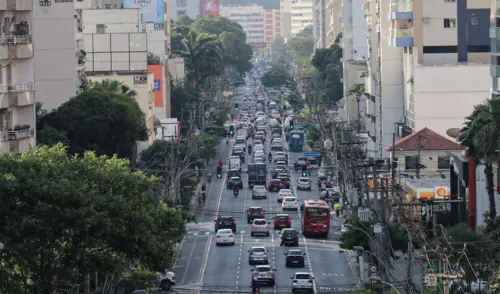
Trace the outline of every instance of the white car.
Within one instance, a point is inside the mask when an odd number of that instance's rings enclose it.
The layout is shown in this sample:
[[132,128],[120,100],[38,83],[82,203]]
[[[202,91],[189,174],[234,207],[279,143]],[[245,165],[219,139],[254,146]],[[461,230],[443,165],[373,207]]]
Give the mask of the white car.
[[322,167],[318,169],[317,173],[317,177],[320,179],[324,179],[326,178],[325,175],[325,171]]
[[217,231],[216,236],[216,246],[226,244],[234,245],[235,243],[235,237],[233,231],[230,229],[221,229]]
[[292,293],[299,291],[305,290],[311,292],[315,291],[314,290],[314,286],[313,281],[314,277],[310,273],[306,272],[297,272],[291,277],[292,283]]
[[298,210],[299,206],[298,199],[293,196],[288,196],[284,198],[282,202],[282,209],[283,211],[290,210]]
[[269,223],[264,219],[254,219],[251,228],[251,236],[253,236],[257,234],[264,234],[267,236],[269,236],[270,232],[269,231]]
[[282,202],[283,201],[285,197],[292,197],[293,195],[291,190],[289,189],[280,189],[277,195],[278,202]]

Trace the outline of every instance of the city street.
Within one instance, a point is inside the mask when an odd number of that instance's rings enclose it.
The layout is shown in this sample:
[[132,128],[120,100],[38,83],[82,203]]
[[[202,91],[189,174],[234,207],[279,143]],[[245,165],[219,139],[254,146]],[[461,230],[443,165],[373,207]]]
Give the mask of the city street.
[[[181,293],[188,289],[199,290],[198,293],[208,293],[222,291],[229,293],[251,293],[251,269],[256,267],[248,264],[248,250],[253,246],[265,246],[269,251],[269,264],[276,269],[276,285],[272,287],[261,286],[261,293],[291,293],[291,276],[296,272],[304,271],[314,273],[314,293],[346,292],[356,287],[356,280],[345,253],[339,251],[339,233],[340,223],[332,216],[332,225],[328,239],[314,238],[304,238],[301,233],[299,247],[306,252],[306,266],[302,268],[285,268],[285,253],[289,247],[279,247],[279,231],[271,230],[270,236],[250,237],[250,225],[246,221],[246,211],[249,207],[258,206],[266,210],[266,219],[272,224],[273,216],[282,212],[281,205],[277,200],[277,192],[270,192],[267,199],[252,200],[251,193],[247,186],[246,163],[242,167],[244,188],[236,199],[233,195],[233,191],[225,188],[228,155],[234,140],[234,137],[228,147],[223,141],[218,147],[217,157],[209,167],[213,169],[213,182],[207,185],[207,202],[204,208],[197,208],[197,223],[187,224],[187,233],[181,245],[181,253],[175,268],[177,283],[176,287]],[[236,244],[232,246],[215,246],[214,220],[218,216],[233,216],[237,222]],[[305,199],[318,199],[317,176],[314,170],[311,175],[312,191],[297,191],[295,184],[301,173],[293,171],[293,162],[304,153],[289,153],[289,167],[291,174],[292,191],[301,204]],[[300,232],[301,213],[287,211],[292,218],[292,228]],[[220,157],[224,163],[222,179],[217,179],[215,172],[216,162]],[[241,104],[243,90],[239,87],[239,93],[233,101]],[[270,136],[266,140],[266,155],[270,148]],[[268,180],[272,175],[268,174]]]

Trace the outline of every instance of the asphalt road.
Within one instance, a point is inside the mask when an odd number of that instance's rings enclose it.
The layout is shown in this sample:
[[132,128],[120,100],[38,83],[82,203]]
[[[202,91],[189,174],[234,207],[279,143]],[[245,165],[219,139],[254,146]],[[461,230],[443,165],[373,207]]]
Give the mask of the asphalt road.
[[[248,250],[253,246],[265,246],[269,251],[269,262],[276,270],[276,285],[272,287],[261,287],[261,293],[291,293],[291,276],[298,271],[312,272],[314,277],[314,293],[344,293],[357,287],[354,276],[345,254],[339,251],[339,233],[340,223],[332,216],[333,225],[327,239],[306,238],[301,235],[299,247],[306,252],[306,266],[302,268],[285,268],[285,254],[287,247],[279,247],[279,231],[271,231],[270,236],[250,237],[250,224],[246,224],[246,211],[249,206],[260,206],[266,210],[266,219],[272,223],[273,216],[282,212],[281,203],[277,203],[277,192],[269,193],[268,199],[251,200],[251,191],[247,186],[247,174],[242,174],[244,188],[236,199],[232,191],[225,188],[226,177],[224,172],[222,179],[217,179],[213,171],[214,179],[207,187],[207,204],[197,209],[198,223],[187,224],[187,233],[181,245],[181,253],[175,268],[177,284],[174,288],[177,293],[251,293],[251,271],[254,267],[248,264]],[[237,222],[236,244],[232,246],[215,246],[214,221],[217,215],[232,215]],[[295,191],[295,184],[291,187],[301,203],[307,199],[318,199],[317,176],[313,170],[311,178],[313,184],[312,191]],[[212,164],[215,172],[216,162],[220,157],[225,164],[223,171],[227,170],[227,157],[234,140],[228,145],[223,142],[218,146],[217,157]],[[293,161],[304,153],[289,153],[289,159],[292,185],[301,176],[299,172],[293,172]],[[300,232],[300,213],[287,211],[292,218],[292,227]],[[238,94],[234,100],[241,105],[242,96]],[[269,134],[266,143],[266,153],[269,152]],[[243,93],[243,88],[239,88],[239,93]],[[247,169],[245,163],[241,170]]]

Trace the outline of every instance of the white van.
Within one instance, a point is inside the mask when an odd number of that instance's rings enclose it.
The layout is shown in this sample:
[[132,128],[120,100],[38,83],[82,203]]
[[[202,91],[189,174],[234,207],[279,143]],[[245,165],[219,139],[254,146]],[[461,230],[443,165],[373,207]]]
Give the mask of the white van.
[[235,169],[240,171],[241,173],[241,162],[239,156],[230,156],[229,159],[229,169],[231,170],[235,170]]

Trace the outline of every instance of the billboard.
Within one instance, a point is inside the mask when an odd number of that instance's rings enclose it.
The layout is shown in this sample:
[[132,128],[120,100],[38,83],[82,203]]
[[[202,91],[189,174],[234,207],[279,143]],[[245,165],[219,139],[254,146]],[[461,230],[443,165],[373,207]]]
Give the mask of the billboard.
[[164,23],[164,0],[124,0],[124,8],[139,8],[141,15],[141,22],[144,23],[149,22],[160,23]]
[[201,14],[202,16],[213,15],[219,15],[219,0],[201,0]]
[[154,106],[157,107],[163,107],[163,74],[162,65],[148,65],[148,72],[150,72],[154,74]]

